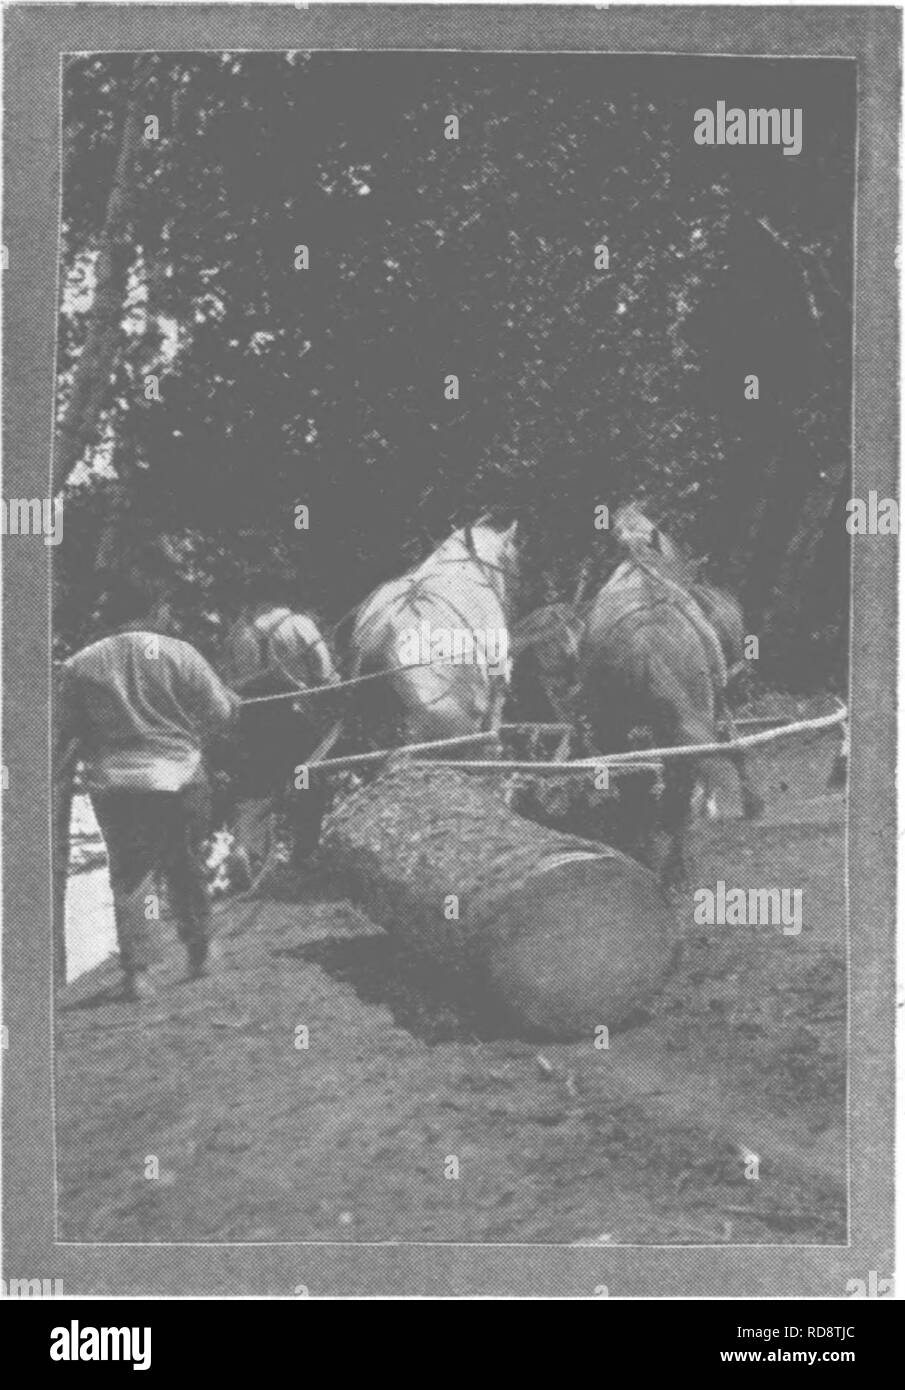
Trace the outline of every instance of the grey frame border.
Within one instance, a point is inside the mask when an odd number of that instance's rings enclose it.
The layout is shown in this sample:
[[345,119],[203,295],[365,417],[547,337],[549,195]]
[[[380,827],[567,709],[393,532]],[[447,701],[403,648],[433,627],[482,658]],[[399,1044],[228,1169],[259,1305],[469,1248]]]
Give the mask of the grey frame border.
[[[617,1247],[418,1245],[79,1245],[55,1243],[48,750],[49,732],[50,548],[19,539],[3,547],[5,757],[11,786],[4,796],[3,1020],[9,1027],[9,1050],[3,1054],[3,1277],[59,1278],[67,1296],[259,1295],[289,1298],[301,1283],[315,1296],[590,1296],[604,1283],[613,1297],[844,1297],[847,1280],[892,1273],[894,1158],[896,615],[897,546],[879,539],[853,543],[851,712],[854,749],[849,804],[849,1058],[849,1246]],[[11,255],[4,286],[4,496],[47,495],[54,397],[59,177],[59,65],[61,52],[290,48],[520,50],[854,57],[859,63],[853,494],[898,495],[898,305],[896,268],[901,11],[892,7],[591,7],[373,5],[296,7],[292,5],[18,5],[5,9],[5,241]]]

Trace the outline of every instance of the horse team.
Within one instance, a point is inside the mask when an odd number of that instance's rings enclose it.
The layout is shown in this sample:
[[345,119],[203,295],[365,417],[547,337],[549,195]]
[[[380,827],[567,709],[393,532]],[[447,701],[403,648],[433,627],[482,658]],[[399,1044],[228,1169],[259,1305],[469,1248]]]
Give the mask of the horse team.
[[[148,883],[165,877],[189,954],[190,973],[200,973],[206,951],[207,915],[199,888],[200,846],[212,826],[207,765],[230,765],[237,786],[232,819],[246,880],[254,857],[266,860],[274,806],[288,815],[297,852],[303,856],[316,846],[327,792],[318,776],[301,797],[286,792],[294,773],[335,747],[398,746],[497,733],[512,699],[535,718],[554,716],[585,731],[589,755],[629,748],[635,730],[644,726],[657,744],[708,745],[724,738],[749,817],[763,810],[740,749],[734,746],[726,689],[744,659],[744,623],[732,596],[701,583],[694,564],[633,504],[613,518],[618,564],[590,598],[545,606],[516,622],[520,586],[516,525],[501,530],[486,518],[457,530],[416,568],[376,589],[356,610],[337,664],[312,619],[268,594],[246,594],[223,641],[219,672],[168,630],[166,616],[148,606],[139,588],[113,632],[63,663],[57,708],[59,733],[56,779],[58,835],[65,836],[72,772],[79,758],[108,843],[115,910],[128,992],[140,995],[146,984]],[[660,870],[664,886],[676,886],[687,874],[686,835],[699,779],[713,792],[726,761],[710,752],[699,759],[666,761],[661,813],[671,841]],[[411,659],[403,654],[405,636],[425,626],[433,630],[512,634],[510,660]]]
[[[737,748],[727,692],[745,662],[745,630],[741,609],[732,596],[699,580],[698,567],[633,503],[615,514],[613,532],[619,559],[615,569],[588,600],[548,605],[515,622],[519,574],[516,523],[501,531],[485,519],[455,532],[413,571],[378,588],[357,611],[344,662],[351,676],[385,675],[354,698],[344,726],[353,743],[394,746],[498,730],[507,700],[514,700],[519,713],[567,722],[590,732],[589,754],[625,750],[639,726],[647,729],[657,745],[726,743],[726,758],[713,755],[666,764],[661,816],[672,840],[660,871],[665,886],[676,886],[687,877],[687,835],[698,781],[704,782],[711,807],[728,759],[739,780],[745,816],[754,817],[764,810],[741,749]],[[505,672],[477,663],[430,662],[412,667],[402,663],[399,653],[401,634],[422,622],[484,630],[502,626],[513,632],[511,665]]]

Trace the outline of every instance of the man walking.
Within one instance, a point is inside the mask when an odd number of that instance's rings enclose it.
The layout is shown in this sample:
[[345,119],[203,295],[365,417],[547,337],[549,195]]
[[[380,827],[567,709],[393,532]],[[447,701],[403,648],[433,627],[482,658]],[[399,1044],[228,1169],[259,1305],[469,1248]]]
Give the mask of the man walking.
[[207,953],[210,912],[202,853],[203,842],[211,830],[211,795],[204,761],[212,745],[233,728],[239,702],[195,648],[163,632],[159,614],[145,592],[132,583],[122,583],[115,594],[115,632],[81,650],[62,664],[58,745],[62,750],[76,741],[94,811],[107,847],[117,933],[127,998],[148,997],[154,993],[146,972],[155,955],[148,924],[157,918],[156,879],[164,879],[180,939],[187,950],[189,978],[201,975]]

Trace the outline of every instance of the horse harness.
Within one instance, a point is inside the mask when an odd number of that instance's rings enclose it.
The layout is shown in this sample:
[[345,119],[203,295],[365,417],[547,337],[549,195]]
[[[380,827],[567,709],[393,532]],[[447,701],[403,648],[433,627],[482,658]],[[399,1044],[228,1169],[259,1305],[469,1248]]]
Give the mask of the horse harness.
[[[712,674],[715,678],[719,675],[719,685],[724,686],[728,679],[728,668],[717,631],[708,621],[703,611],[691,594],[685,595],[679,586],[650,570],[641,562],[635,561],[641,571],[665,588],[678,588],[681,598],[665,593],[660,597],[626,609],[606,630],[610,633],[630,618],[635,619],[640,611],[649,611],[660,608],[673,608],[684,616],[699,636],[708,655]],[[715,651],[719,656],[719,662],[715,671],[711,654]]]

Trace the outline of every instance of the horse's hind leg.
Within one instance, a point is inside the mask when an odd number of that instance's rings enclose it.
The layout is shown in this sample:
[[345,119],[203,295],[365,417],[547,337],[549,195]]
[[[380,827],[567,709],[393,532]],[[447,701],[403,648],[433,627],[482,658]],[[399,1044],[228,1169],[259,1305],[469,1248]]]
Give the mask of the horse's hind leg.
[[746,750],[731,746],[737,741],[737,731],[730,711],[724,703],[722,711],[723,725],[723,736],[730,746],[727,755],[735,768],[740,784],[744,818],[755,819],[763,815],[765,808],[765,801],[758,791],[750,774]]
[[[688,843],[690,829],[693,821],[694,793],[700,779],[710,795],[717,784],[720,757],[710,754],[699,759],[666,757],[664,772],[665,787],[661,804],[664,824],[672,833],[671,846],[660,873],[662,887],[668,891],[686,887],[694,867]],[[716,740],[713,706],[700,716],[695,709],[686,707],[660,726],[664,744],[682,746],[713,744]]]
[[661,804],[662,821],[670,834],[670,844],[659,874],[661,886],[668,893],[680,890],[687,886],[693,865],[688,845],[688,837],[692,816],[693,793],[698,779],[698,770],[692,760],[682,759],[667,765],[664,775],[664,788]]
[[492,688],[488,711],[482,723],[482,732],[491,732],[497,735],[496,741],[485,745],[483,756],[492,759],[502,756],[502,747],[499,732],[503,719],[508,687],[504,680],[499,680]]

